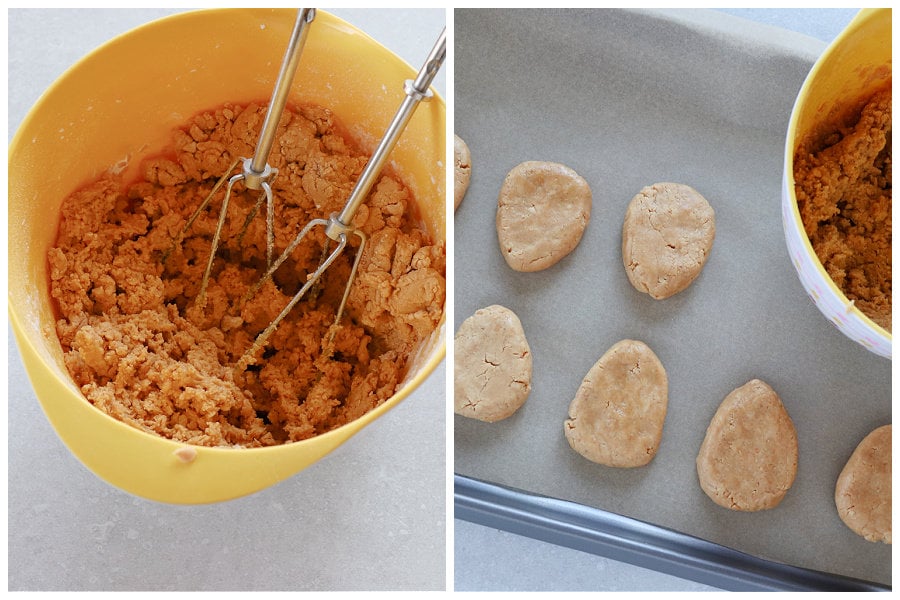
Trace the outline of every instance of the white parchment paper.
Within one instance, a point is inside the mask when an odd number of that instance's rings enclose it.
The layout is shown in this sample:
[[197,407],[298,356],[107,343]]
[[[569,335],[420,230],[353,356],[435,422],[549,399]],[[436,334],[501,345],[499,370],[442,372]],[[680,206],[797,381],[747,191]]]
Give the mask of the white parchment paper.
[[[456,10],[455,15],[455,130],[471,147],[472,177],[468,194],[454,216],[455,328],[477,309],[497,302],[517,312],[533,352],[533,392],[515,416],[493,425],[455,416],[455,472],[473,477],[573,501],[665,526],[768,559],[891,584],[891,546],[864,541],[840,522],[833,500],[835,480],[858,442],[873,429],[891,421],[891,364],[847,339],[820,314],[802,289],[787,255],[779,212],[784,138],[794,97],[824,44],[804,36],[705,11],[521,10]],[[796,482],[777,509],[755,513],[734,512],[715,505],[699,488],[694,460],[712,415],[727,393],[753,378],[765,379],[780,395],[798,430],[800,457]],[[587,371],[611,345],[624,338],[643,340],[656,352],[669,374],[669,406],[659,453],[647,467],[616,469],[593,464],[571,450],[562,434],[568,406]],[[688,290],[660,302],[631,288],[621,261],[621,229],[626,205],[643,186],[661,181],[685,182],[705,196],[716,212],[717,237],[704,271]],[[508,170],[525,159],[563,162],[585,177],[593,191],[593,215],[580,245],[560,263],[540,273],[516,273],[501,257],[494,224],[498,190]]]

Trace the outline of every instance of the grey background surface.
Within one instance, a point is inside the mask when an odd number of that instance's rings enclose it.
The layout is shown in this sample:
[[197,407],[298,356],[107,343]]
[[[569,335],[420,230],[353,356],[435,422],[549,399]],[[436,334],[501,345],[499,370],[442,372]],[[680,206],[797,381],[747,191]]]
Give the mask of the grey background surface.
[[[445,369],[443,363],[412,396],[321,461],[280,484],[241,499],[207,506],[170,506],[133,497],[99,480],[65,449],[44,417],[26,376],[13,337],[8,328],[8,589],[14,590],[443,590],[446,585],[446,482]],[[42,91],[78,59],[113,36],[177,10],[171,9],[53,10],[9,10],[9,139]],[[349,10],[330,11],[365,31],[418,69],[445,22],[445,10]],[[434,87],[445,96],[446,78],[442,70]]]
[[[522,410],[508,420],[490,425],[455,416],[455,470],[462,474],[587,504],[688,532],[765,558],[890,583],[891,548],[861,540],[839,521],[833,503],[833,482],[855,445],[872,429],[891,420],[891,364],[851,342],[826,322],[806,296],[787,257],[779,219],[783,138],[794,97],[813,61],[856,11],[736,11],[740,18],[713,11],[666,11],[661,14],[456,12],[455,129],[472,149],[472,186],[455,216],[455,328],[479,307],[498,302],[518,312],[531,345],[535,373],[532,393]],[[795,422],[800,440],[800,466],[795,484],[778,509],[756,514],[734,513],[714,505],[697,486],[694,459],[710,418],[726,393],[755,376],[766,380],[778,391]],[[660,451],[650,466],[635,470],[615,470],[590,463],[570,450],[561,432],[567,408],[584,374],[608,347],[625,336],[644,340],[654,349],[669,372],[669,410]],[[628,201],[645,184],[669,180],[693,184],[717,210],[717,240],[703,274],[686,292],[658,303],[630,287],[621,264],[621,218]],[[710,589],[701,585],[457,520],[454,529],[454,579],[456,590]],[[594,191],[594,212],[582,242],[569,257],[542,273],[522,274],[509,270],[498,251],[493,221],[497,191],[507,171],[521,160],[551,160],[568,164],[588,180]]]

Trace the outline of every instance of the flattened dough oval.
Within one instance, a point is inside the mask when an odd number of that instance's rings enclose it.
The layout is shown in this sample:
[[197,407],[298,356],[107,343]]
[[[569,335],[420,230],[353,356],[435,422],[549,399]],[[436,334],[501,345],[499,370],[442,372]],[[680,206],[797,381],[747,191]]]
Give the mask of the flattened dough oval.
[[464,197],[468,188],[471,176],[471,158],[470,151],[464,140],[457,135],[454,135],[454,190],[455,200],[454,211],[458,208]]
[[493,305],[477,311],[462,323],[454,337],[454,409],[456,414],[488,422],[495,422],[509,417],[522,406],[530,393],[532,372],[532,358],[521,322],[514,312],[500,305]]
[[665,369],[653,351],[641,341],[622,340],[611,347],[588,372],[569,407],[569,418],[564,424],[565,435],[572,449],[591,461],[614,467],[634,467],[646,465],[654,458],[659,446],[667,410],[668,384]]
[[835,491],[835,502],[840,518],[853,531],[867,540],[892,544],[892,425],[885,425],[874,430],[861,441],[854,451],[837,479]]
[[755,511],[773,508],[780,503],[795,479],[798,460],[798,442],[794,425],[777,393],[765,382],[755,379],[729,393],[718,408],[709,425],[696,460],[699,481],[702,489],[716,504],[733,510],[744,511]]
[[623,261],[628,278],[634,287],[656,299],[667,298],[687,288],[699,275],[711,250],[715,236],[715,216],[712,208],[704,197],[687,185],[675,183],[656,183],[642,189],[631,201],[626,211],[622,233],[622,245]]
[[508,265],[516,271],[533,272],[548,268],[570,253],[578,244],[590,219],[592,196],[588,183],[572,169],[559,163],[536,161],[527,161],[516,166],[507,175],[501,187],[496,218],[496,227],[501,251]]

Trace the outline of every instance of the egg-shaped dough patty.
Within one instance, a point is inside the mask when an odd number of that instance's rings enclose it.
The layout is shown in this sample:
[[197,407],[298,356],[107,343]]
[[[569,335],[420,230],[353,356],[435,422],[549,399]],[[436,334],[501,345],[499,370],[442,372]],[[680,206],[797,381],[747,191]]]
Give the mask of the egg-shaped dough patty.
[[587,182],[572,169],[559,163],[535,161],[528,161],[515,166],[506,176],[499,193],[496,226],[501,252],[509,266],[516,271],[533,272],[548,268],[570,253],[578,244],[590,219],[592,200],[591,190]]
[[509,417],[522,406],[530,393],[532,372],[532,358],[521,322],[514,312],[500,305],[492,305],[477,311],[462,323],[454,337],[454,409],[456,414],[489,422],[495,422]]
[[798,461],[798,440],[794,425],[777,393],[765,382],[755,379],[729,393],[718,408],[709,425],[696,460],[697,470],[701,488],[716,504],[733,510],[754,511],[773,508],[780,503],[795,479]]
[[835,503],[841,519],[853,531],[867,540],[892,544],[892,425],[885,425],[874,430],[863,439],[854,451],[837,479],[835,491]]
[[588,372],[569,407],[569,419],[565,421],[564,429],[566,438],[573,449],[589,460],[612,467],[637,467],[649,463],[656,455],[661,439],[668,401],[668,383],[665,369],[653,351],[641,341],[622,340],[611,347]]
[[471,156],[469,148],[464,140],[455,134],[454,139],[454,190],[455,200],[454,211],[458,208],[464,197],[468,188],[471,176]]
[[667,298],[685,289],[697,278],[706,262],[715,238],[715,216],[712,208],[704,197],[687,185],[675,183],[658,183],[643,188],[631,201],[626,211],[622,233],[622,245],[623,261],[628,278],[634,287],[656,299]]

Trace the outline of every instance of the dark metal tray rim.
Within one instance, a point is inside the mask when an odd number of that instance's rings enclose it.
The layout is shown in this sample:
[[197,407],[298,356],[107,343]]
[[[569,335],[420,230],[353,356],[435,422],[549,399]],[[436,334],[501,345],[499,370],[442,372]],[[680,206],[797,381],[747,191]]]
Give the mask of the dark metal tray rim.
[[789,565],[756,557],[688,534],[570,501],[535,494],[454,473],[454,517],[459,519],[627,563],[723,589],[737,591],[890,591],[891,587],[868,581]]

